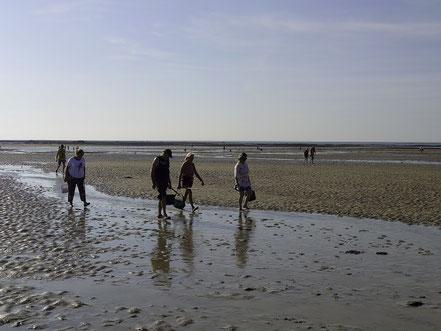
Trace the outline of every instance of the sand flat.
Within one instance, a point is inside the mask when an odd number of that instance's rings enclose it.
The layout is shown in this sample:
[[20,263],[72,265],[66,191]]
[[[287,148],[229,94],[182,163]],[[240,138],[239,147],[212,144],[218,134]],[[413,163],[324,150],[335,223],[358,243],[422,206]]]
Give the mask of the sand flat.
[[[250,158],[249,163],[253,187],[256,191],[258,198],[251,207],[259,209],[322,213],[326,214],[402,221],[411,224],[428,224],[440,226],[441,205],[440,201],[441,183],[441,166],[427,165],[419,165],[347,163],[330,163],[310,165],[295,163],[279,163],[267,161],[254,161]],[[149,161],[94,161],[92,158],[89,162],[89,183],[101,190],[110,194],[147,198],[154,198],[156,193],[150,188]],[[237,193],[233,190],[234,182],[232,172],[234,162],[209,162],[205,160],[196,160],[197,168],[206,184],[203,188],[196,179],[194,197],[200,204],[233,207],[237,202]],[[180,162],[173,161],[171,172],[175,175],[172,179],[176,186]]]
[[[196,154],[195,165],[207,185],[201,187],[199,181],[195,180],[195,199],[198,204],[231,207],[235,207],[237,202],[237,194],[234,190],[233,168],[235,163],[235,157],[242,149],[249,153],[248,161],[253,187],[256,191],[258,199],[251,206],[257,209],[321,213],[334,215],[371,218],[404,222],[410,224],[423,224],[441,226],[441,205],[440,201],[441,183],[441,149],[429,149],[421,154],[417,149],[387,148],[351,148],[347,147],[319,148],[314,165],[303,163],[302,152],[295,148],[265,147],[262,151],[258,150],[238,148],[224,151],[221,147],[193,146],[172,146],[174,154],[171,164],[172,183],[177,186],[179,168],[186,152],[193,150]],[[151,189],[150,166],[154,156],[164,147],[158,146],[139,147],[85,146],[88,169],[88,182],[99,190],[108,194],[142,198],[155,198],[156,192]],[[31,152],[30,146],[14,146],[15,152],[0,150],[0,163],[31,164],[41,168],[48,172],[53,172],[56,167],[54,160],[54,153],[48,153],[49,146],[40,147],[39,153]]]

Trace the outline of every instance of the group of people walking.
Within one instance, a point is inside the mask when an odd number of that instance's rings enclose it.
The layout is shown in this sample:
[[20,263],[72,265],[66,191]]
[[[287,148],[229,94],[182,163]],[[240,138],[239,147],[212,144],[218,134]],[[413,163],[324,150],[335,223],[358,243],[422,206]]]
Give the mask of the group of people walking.
[[[173,189],[171,184],[169,167],[170,165],[169,159],[173,158],[171,149],[165,149],[162,154],[154,158],[151,169],[152,188],[158,190],[158,218],[171,218],[167,215],[166,208],[167,204],[166,195],[167,188]],[[204,182],[200,175],[199,175],[193,162],[194,158],[194,154],[190,152],[186,155],[185,160],[181,167],[179,177],[178,189],[184,188],[185,192],[183,198],[184,204],[188,197],[193,213],[199,208],[194,206],[192,188],[195,176],[201,181],[201,185],[203,186]]]
[[[64,179],[68,186],[68,202],[72,207],[76,187],[78,187],[80,198],[86,208],[90,203],[86,199],[84,183],[86,172],[86,165],[84,157],[84,151],[81,149],[75,149],[75,155],[68,160],[66,167],[66,152],[62,144],[58,150],[56,157],[58,164],[56,171],[57,174],[59,167],[63,164]],[[164,218],[169,219],[166,208],[167,204],[167,189],[173,189],[170,178],[170,160],[173,156],[171,149],[165,149],[160,155],[154,158],[151,168],[151,172],[152,188],[158,190],[158,218]],[[185,159],[180,169],[178,189],[184,188],[185,192],[183,196],[184,204],[188,199],[193,213],[199,208],[194,205],[192,188],[195,177],[200,180],[202,187],[205,183],[197,171],[194,162],[194,154],[190,152],[185,157]],[[247,153],[241,153],[234,168],[234,176],[236,183],[235,189],[239,191],[239,210],[249,209],[248,203],[252,194],[251,185],[248,166],[246,163],[247,157]]]

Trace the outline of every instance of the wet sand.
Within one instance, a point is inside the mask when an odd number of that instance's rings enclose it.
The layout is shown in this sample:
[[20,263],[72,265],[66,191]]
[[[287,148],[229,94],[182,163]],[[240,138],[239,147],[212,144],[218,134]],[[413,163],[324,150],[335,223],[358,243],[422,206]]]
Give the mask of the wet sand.
[[435,227],[313,214],[254,210],[243,214],[232,208],[201,206],[200,212],[193,214],[170,208],[171,221],[156,220],[156,201],[107,195],[87,186],[90,208],[82,209],[77,193],[73,209],[67,207],[65,194],[60,192],[61,176],[24,166],[4,167],[0,175],[0,244],[2,255],[0,262],[0,328],[67,330],[135,330],[319,330],[380,330],[403,329],[436,330],[441,322],[441,277],[439,229]]

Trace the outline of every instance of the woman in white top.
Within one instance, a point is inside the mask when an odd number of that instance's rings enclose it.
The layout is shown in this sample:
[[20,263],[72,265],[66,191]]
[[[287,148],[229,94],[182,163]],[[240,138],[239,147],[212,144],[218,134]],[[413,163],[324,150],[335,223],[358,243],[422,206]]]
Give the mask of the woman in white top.
[[[247,153],[241,153],[238,158],[238,161],[234,169],[234,175],[238,189],[240,194],[239,199],[239,210],[249,209],[248,204],[249,197],[251,193],[251,185],[249,177],[249,172],[248,165],[245,163],[247,159]],[[242,207],[242,205],[244,194],[246,198],[244,203]]]
[[76,149],[75,152],[75,156],[69,159],[67,164],[65,176],[65,180],[68,185],[68,201],[72,207],[73,205],[73,200],[75,192],[75,187],[78,186],[81,201],[84,203],[84,208],[90,204],[86,201],[86,197],[84,184],[85,176],[85,166],[84,151],[81,149]]

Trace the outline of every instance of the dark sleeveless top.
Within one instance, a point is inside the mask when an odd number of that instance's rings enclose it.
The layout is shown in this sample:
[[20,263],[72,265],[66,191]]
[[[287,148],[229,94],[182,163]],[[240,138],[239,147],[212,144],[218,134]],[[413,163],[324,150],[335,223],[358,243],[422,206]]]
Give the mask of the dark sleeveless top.
[[158,157],[159,163],[155,170],[155,175],[157,183],[158,182],[167,182],[168,184],[169,176],[169,160],[166,160],[159,156]]

